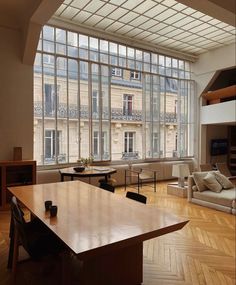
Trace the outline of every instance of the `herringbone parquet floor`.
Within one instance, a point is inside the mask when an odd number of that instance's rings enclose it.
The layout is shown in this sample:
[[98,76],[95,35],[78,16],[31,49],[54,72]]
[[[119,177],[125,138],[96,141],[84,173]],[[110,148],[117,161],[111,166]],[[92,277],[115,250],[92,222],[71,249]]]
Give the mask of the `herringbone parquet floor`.
[[[211,209],[188,203],[186,199],[167,194],[166,186],[166,182],[157,183],[157,191],[155,194],[152,188],[146,186],[140,191],[148,197],[148,203],[152,204],[170,213],[190,220],[190,222],[180,231],[165,235],[145,242],[144,245],[144,285],[173,285],[177,284],[200,285],[235,285],[236,280],[235,243],[235,216]],[[9,285],[10,273],[5,269],[8,249],[8,234],[9,212],[0,212],[0,285]],[[126,195],[123,188],[116,189],[116,194],[121,195]]]

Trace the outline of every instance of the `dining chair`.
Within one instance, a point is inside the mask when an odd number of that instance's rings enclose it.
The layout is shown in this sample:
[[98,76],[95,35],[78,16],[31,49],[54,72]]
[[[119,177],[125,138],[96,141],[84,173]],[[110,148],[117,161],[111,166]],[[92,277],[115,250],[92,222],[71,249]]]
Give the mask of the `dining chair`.
[[[154,192],[156,192],[157,173],[155,170],[145,168],[141,168],[141,170],[139,176],[140,184],[141,188],[143,186],[145,182],[152,182],[153,184]],[[148,184],[149,186],[151,185],[149,184]]]
[[147,198],[147,197],[141,194],[129,191],[126,193],[126,197],[137,201],[142,203],[146,204]]
[[16,277],[16,272],[19,252],[19,248],[21,245],[24,249],[33,260],[39,260],[43,257],[54,254],[57,255],[62,252],[63,252],[65,248],[63,243],[37,218],[36,218],[29,222],[25,221],[23,212],[19,206],[15,197],[13,195],[11,203],[11,222],[13,223],[10,227],[10,245],[8,261],[8,267],[12,269],[14,281]]
[[114,193],[115,191],[115,187],[113,185],[106,183],[100,183],[100,188],[108,191]]

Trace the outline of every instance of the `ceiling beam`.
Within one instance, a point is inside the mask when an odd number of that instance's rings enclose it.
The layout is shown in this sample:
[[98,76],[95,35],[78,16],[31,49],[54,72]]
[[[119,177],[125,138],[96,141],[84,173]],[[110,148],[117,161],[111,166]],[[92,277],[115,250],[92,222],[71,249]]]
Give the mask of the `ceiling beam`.
[[230,25],[236,27],[236,4],[235,0],[229,0],[225,1],[219,0],[176,0],[179,2],[187,6],[192,8],[221,21]]
[[42,28],[53,15],[56,11],[61,5],[64,1],[65,0],[41,0],[34,9],[31,14],[25,22],[24,26],[22,30],[23,36],[23,48],[22,59],[23,63],[31,65],[33,65],[36,52],[40,34],[40,32]]

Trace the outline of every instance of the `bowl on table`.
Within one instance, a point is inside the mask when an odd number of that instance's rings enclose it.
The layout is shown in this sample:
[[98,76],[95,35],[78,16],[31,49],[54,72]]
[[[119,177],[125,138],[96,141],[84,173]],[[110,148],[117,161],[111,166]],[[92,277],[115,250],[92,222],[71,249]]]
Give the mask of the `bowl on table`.
[[86,169],[85,168],[84,166],[78,166],[73,168],[75,172],[82,172]]

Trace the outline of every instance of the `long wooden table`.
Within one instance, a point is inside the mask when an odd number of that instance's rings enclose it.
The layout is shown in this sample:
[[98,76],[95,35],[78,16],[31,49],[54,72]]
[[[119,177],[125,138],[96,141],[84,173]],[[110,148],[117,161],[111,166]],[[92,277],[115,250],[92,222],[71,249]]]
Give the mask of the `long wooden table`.
[[[40,219],[76,254],[82,265],[79,269],[79,285],[136,285],[142,283],[143,275],[143,241],[181,229],[188,221],[181,219],[170,214],[151,205],[146,205],[112,193],[108,192],[86,183],[79,181],[70,181],[66,182],[37,185],[31,185],[15,187],[10,187],[9,191],[35,215]],[[44,203],[45,200],[52,200],[58,207],[58,212],[57,217],[50,218],[49,213],[45,212]]]

